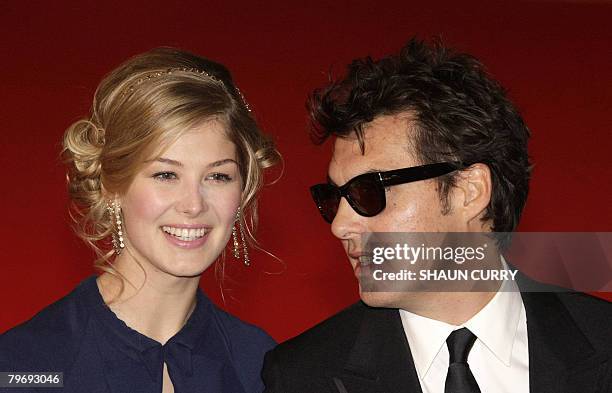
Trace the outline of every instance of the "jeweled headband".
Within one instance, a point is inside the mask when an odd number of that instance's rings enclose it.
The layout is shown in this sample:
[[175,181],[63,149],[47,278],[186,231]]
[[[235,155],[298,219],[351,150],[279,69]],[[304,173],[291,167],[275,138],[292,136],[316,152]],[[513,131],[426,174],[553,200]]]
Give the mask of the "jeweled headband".
[[[137,79],[137,81],[128,87],[124,92],[124,96],[128,96],[132,94],[136,88],[138,86],[144,82],[153,79],[164,76],[169,75],[175,72],[180,72],[191,73],[206,77],[210,79],[214,82],[219,84],[227,89],[226,84],[221,80],[215,76],[210,74],[206,71],[195,68],[181,67],[168,68],[168,69],[164,71],[158,71],[152,72],[147,75]],[[252,112],[242,93],[236,86],[234,88],[248,112]]]

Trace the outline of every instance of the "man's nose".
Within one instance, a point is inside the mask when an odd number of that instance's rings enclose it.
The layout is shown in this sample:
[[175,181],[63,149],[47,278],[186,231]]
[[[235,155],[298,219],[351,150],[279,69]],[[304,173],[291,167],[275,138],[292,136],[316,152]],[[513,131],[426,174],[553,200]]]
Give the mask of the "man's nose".
[[334,236],[342,240],[345,240],[357,236],[361,234],[360,217],[353,209],[345,198],[341,198],[337,213],[331,225],[331,230]]

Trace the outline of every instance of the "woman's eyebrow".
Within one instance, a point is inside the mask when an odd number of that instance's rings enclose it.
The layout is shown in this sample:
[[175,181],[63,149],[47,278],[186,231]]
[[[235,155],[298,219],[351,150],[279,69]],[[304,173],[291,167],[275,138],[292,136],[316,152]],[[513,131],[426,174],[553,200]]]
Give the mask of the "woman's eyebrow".
[[233,159],[229,158],[225,158],[227,159],[218,160],[209,164],[208,167],[216,167],[229,163],[233,163],[237,165],[237,162]]
[[158,158],[151,160],[144,161],[146,162],[144,163],[154,162],[152,161],[164,163],[180,167],[181,167],[184,165],[179,161],[167,158],[162,157],[158,157]]
[[[163,163],[175,166],[181,167],[185,166],[181,162],[173,159],[162,157],[158,157],[157,159],[145,161],[148,162],[146,163],[154,161]],[[216,167],[224,165],[228,163],[233,163],[237,165],[237,163],[234,159],[228,158],[224,159],[223,159],[215,161],[207,165],[208,168]]]

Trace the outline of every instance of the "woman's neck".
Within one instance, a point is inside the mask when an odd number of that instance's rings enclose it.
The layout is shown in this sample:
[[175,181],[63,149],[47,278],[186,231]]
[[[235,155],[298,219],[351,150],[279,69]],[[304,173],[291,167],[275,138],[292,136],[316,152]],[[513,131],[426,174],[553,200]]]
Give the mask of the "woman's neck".
[[[146,265],[140,266],[134,261],[122,256],[114,261],[113,266],[123,277],[106,273],[102,274],[97,280],[99,290],[104,300],[116,315],[131,328],[163,344],[181,330],[196,306],[196,295],[199,283],[199,277],[175,277]],[[123,281],[123,291],[121,288]]]

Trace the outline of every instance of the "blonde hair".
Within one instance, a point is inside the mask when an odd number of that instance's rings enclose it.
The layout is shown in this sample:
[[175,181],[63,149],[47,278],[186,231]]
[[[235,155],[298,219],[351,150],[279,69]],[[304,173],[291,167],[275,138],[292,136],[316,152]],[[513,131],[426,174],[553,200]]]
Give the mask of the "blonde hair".
[[281,159],[271,140],[261,132],[240,92],[235,86],[228,70],[222,65],[187,52],[171,48],[158,48],[129,59],[102,80],[96,91],[89,117],[76,121],[64,133],[62,156],[68,166],[68,188],[72,203],[70,211],[75,224],[75,231],[98,255],[94,265],[101,270],[115,274],[111,261],[114,255],[109,238],[113,230],[113,220],[106,207],[113,195],[125,192],[146,159],[159,154],[185,132],[208,120],[215,119],[223,123],[228,137],[236,146],[238,163],[243,183],[241,202],[242,220],[246,230],[247,241],[252,245],[258,245],[253,235],[257,224],[257,196],[263,184],[263,170],[277,163]]

